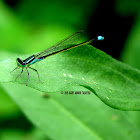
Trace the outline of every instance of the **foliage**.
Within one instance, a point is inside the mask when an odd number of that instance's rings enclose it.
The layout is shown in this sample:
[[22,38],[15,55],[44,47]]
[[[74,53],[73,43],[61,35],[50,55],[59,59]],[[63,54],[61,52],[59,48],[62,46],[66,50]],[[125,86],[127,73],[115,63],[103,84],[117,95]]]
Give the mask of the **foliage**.
[[[16,66],[16,58],[24,59],[52,45],[76,31],[76,25],[80,29],[85,26],[87,22],[86,20],[91,11],[95,11],[97,1],[71,1],[71,3],[67,3],[63,1],[58,2],[47,1],[42,2],[38,0],[21,1],[17,6],[15,11],[8,7],[4,2],[0,1],[0,43],[1,47],[0,58],[0,80],[1,84],[0,91],[0,139],[5,140],[14,139],[48,140],[52,139],[56,140],[60,139],[75,140],[89,140],[98,139],[110,140],[114,139],[131,140],[138,140],[140,136],[140,123],[139,119],[140,101],[140,76],[139,53],[140,49],[139,44],[139,17],[137,17],[132,29],[127,40],[121,56],[121,58],[125,63],[119,61],[90,45],[86,45],[49,57],[42,61],[33,65],[32,67],[38,70],[42,82],[39,81],[37,75],[34,71],[30,70],[30,77],[28,82],[28,86],[26,86],[27,75],[26,71],[15,81],[16,76],[21,72],[21,68],[11,73],[10,73]],[[127,4],[123,1],[117,0],[117,11],[123,15],[130,12],[127,11],[131,4],[131,14],[138,12],[138,4],[134,1],[129,0]],[[20,121],[21,129],[17,129],[16,122],[11,129],[9,119],[16,118],[21,115],[21,111],[32,124],[28,123],[29,130],[24,126],[27,119]],[[81,94],[75,94],[75,92],[81,91]],[[89,93],[91,94],[83,94],[83,92]],[[3,122],[8,122],[3,126]],[[73,92],[74,94],[65,94]],[[136,6],[137,10],[134,10]]]

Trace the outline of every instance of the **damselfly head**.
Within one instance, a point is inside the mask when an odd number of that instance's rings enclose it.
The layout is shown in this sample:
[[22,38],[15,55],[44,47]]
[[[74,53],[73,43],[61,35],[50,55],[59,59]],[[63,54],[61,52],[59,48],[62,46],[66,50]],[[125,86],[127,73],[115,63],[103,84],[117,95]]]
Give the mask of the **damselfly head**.
[[25,65],[25,63],[19,58],[16,59],[17,65],[19,67],[24,67]]

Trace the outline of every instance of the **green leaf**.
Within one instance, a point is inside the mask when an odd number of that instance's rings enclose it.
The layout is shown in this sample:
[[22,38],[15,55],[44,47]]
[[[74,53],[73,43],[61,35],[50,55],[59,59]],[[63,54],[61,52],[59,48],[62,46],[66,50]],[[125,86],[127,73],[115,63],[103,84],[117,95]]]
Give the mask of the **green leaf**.
[[[84,24],[86,23],[86,17],[84,16],[90,15],[88,14],[92,11],[93,13],[96,8],[96,0],[92,1],[88,1],[85,3],[86,2],[79,0],[75,1],[71,1],[68,5],[67,1],[63,0],[59,1],[59,4],[57,0],[51,1],[44,1],[43,3],[39,0],[27,0],[29,1],[24,1],[19,5],[18,12],[17,12],[20,18],[21,18],[25,21],[27,21],[33,23],[32,26],[37,24],[38,25],[49,25],[47,24],[62,25],[66,28],[68,26],[73,28],[73,24],[78,25],[79,29]],[[58,12],[59,10],[59,15],[61,15],[62,16],[58,16]],[[32,6],[32,11],[31,9]],[[69,7],[71,8],[68,8]]]
[[8,50],[14,52],[24,52],[21,50],[25,50],[23,46],[27,44],[28,43],[24,43],[28,40],[29,37],[27,29],[28,29],[23,22],[20,21],[14,13],[12,13],[8,7],[4,4],[2,3],[4,2],[0,1],[0,31],[1,31],[0,33],[1,43],[0,41],[1,49],[2,50]]
[[129,16],[133,14],[137,14],[139,11],[140,5],[140,1],[134,0],[117,0],[116,3],[116,8],[117,12],[118,12],[122,15],[123,14],[124,15],[128,15]]
[[34,140],[51,140],[47,138],[44,134],[44,132],[43,134],[40,130],[36,129],[34,129],[30,132],[31,131],[27,132],[26,132],[19,130],[11,128],[13,129],[8,128],[10,129],[1,130],[0,132],[1,140],[23,140],[27,139]]
[[6,94],[4,90],[0,85],[0,118],[6,118],[13,115],[18,115],[19,114],[19,110],[17,106],[13,101],[14,100],[11,100],[7,94]]
[[122,53],[122,60],[126,63],[138,69],[140,69],[140,56],[139,58],[140,50],[140,40],[139,42],[140,34],[140,18],[138,18],[137,20],[136,18],[135,24],[134,24],[130,34],[125,44],[125,47]]
[[[57,54],[37,63],[32,66],[33,68],[37,69],[40,75],[40,79],[44,82],[42,84],[38,79],[37,74],[33,71],[29,69],[30,74],[30,78],[28,82],[28,86],[38,90],[46,93],[51,92],[59,91],[63,88],[77,85],[85,87],[91,91],[95,94],[106,104],[114,108],[125,110],[140,110],[140,104],[139,100],[140,94],[140,71],[118,61],[112,58],[103,52],[96,49],[91,46],[85,45],[87,46],[82,46],[68,51]],[[11,54],[1,54],[0,64],[1,70],[0,69],[1,82],[8,82],[19,83],[25,85],[27,78],[27,73],[24,69],[24,73],[19,77],[17,81],[15,81],[16,76],[21,72],[21,70],[17,70],[10,74],[10,71],[16,67],[15,61],[18,56],[10,57],[1,57],[4,56],[8,56]],[[22,60],[29,56],[21,56]]]
[[[120,140],[135,140],[139,139],[140,135],[139,126],[139,120],[140,112],[131,112],[115,110],[105,105],[93,94],[69,95],[61,94],[60,92],[54,93],[48,93],[49,98],[43,98],[42,94],[38,91],[28,87],[26,89],[24,85],[9,83],[5,83],[7,84],[2,84],[4,88],[14,101],[18,104],[21,109],[31,122],[41,129],[48,137],[54,140],[59,140],[57,139],[66,140],[105,140],[109,139]],[[74,87],[66,90],[70,91],[87,91],[87,89],[80,87]]]

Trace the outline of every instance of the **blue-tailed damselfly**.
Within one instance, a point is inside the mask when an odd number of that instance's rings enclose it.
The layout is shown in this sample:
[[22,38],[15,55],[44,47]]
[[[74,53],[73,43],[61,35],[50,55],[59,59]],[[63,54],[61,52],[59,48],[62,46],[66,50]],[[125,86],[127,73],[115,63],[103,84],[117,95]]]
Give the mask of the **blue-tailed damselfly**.
[[23,69],[25,68],[28,74],[28,77],[26,83],[26,87],[28,82],[29,77],[29,73],[27,68],[29,68],[37,72],[37,74],[40,81],[40,79],[39,74],[37,70],[29,66],[44,59],[49,56],[51,56],[60,52],[64,51],[80,46],[91,43],[93,41],[98,40],[102,40],[105,38],[102,36],[97,36],[97,38],[91,39],[91,40],[80,43],[77,43],[79,39],[78,39],[81,35],[84,32],[81,30],[77,32],[66,38],[55,45],[43,51],[42,52],[35,55],[33,55],[24,60],[22,60],[19,58],[16,59],[17,65],[17,66],[13,71],[21,67],[22,69],[21,73],[16,77],[16,79],[23,73]]

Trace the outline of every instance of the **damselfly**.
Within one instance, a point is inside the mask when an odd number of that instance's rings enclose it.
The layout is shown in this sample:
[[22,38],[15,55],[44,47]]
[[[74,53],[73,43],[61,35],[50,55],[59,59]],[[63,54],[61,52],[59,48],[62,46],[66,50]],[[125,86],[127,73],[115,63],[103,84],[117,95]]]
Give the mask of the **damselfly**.
[[88,41],[78,43],[79,39],[79,38],[83,32],[82,30],[79,31],[66,38],[55,45],[43,51],[42,52],[35,55],[33,55],[24,60],[22,60],[19,58],[16,59],[17,65],[17,67],[12,71],[10,72],[12,72],[17,69],[20,68],[22,68],[22,70],[20,74],[15,78],[17,79],[23,72],[24,68],[26,69],[28,76],[26,83],[26,87],[28,82],[29,76],[28,68],[32,69],[33,70],[38,73],[37,74],[40,81],[40,79],[39,74],[37,70],[29,66],[44,59],[49,56],[52,56],[53,55],[61,52],[64,51],[80,46],[91,43],[93,41],[98,40],[102,40],[105,38],[102,36],[97,36],[97,38],[92,39]]

